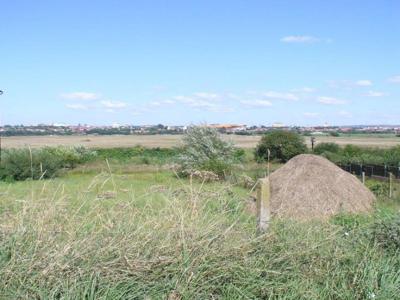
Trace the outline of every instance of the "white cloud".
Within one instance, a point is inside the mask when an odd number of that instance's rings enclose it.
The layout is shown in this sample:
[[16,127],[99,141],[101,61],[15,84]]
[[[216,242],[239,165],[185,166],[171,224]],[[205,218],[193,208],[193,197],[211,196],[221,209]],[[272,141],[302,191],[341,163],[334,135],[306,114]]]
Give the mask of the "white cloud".
[[400,83],[400,75],[395,75],[397,76],[394,76],[388,79],[389,82],[394,83]]
[[269,99],[286,100],[295,101],[299,100],[299,97],[291,93],[282,93],[273,91],[269,91],[267,92],[262,94],[262,96]]
[[383,92],[373,91],[368,91],[368,92],[364,94],[364,96],[369,97],[383,97],[387,95],[387,94]]
[[374,83],[370,80],[366,79],[361,79],[363,80],[355,80],[357,81],[351,80],[328,80],[327,82],[330,88],[338,88],[342,89],[351,90],[356,87],[366,87],[374,85],[372,84]]
[[135,111],[137,110],[131,112],[132,117],[133,116],[137,116],[143,114],[139,111]]
[[194,96],[200,98],[210,100],[214,100],[219,98],[219,95],[213,93],[199,92],[198,93],[194,93]]
[[172,100],[164,100],[162,101],[153,101],[149,103],[150,106],[154,106],[158,107],[166,105],[171,105],[176,103],[176,101]]
[[352,117],[352,114],[350,112],[343,110],[342,110],[338,112],[338,116],[339,115],[343,117]]
[[119,101],[111,101],[105,100],[100,102],[103,107],[110,109],[119,109],[127,107],[127,103]]
[[79,103],[75,104],[69,104],[65,105],[67,108],[75,110],[87,110],[88,108],[87,106],[83,104],[78,104]]
[[311,112],[305,112],[303,115],[307,117],[316,117],[320,115],[319,113]]
[[293,36],[288,36],[282,37],[280,41],[286,43],[312,43],[320,41],[320,39],[313,36],[305,35],[291,35]]
[[74,92],[70,93],[65,93],[60,95],[61,97],[61,98],[69,100],[95,100],[100,98],[100,94],[88,92]]
[[320,103],[328,105],[336,105],[345,104],[346,102],[346,101],[339,99],[331,97],[327,97],[323,96],[322,97],[318,97],[317,101]]
[[292,90],[295,92],[310,93],[312,93],[316,91],[316,89],[308,87],[303,87],[301,88]]
[[192,108],[200,109],[204,109],[210,111],[218,111],[221,109],[226,109],[221,106],[217,100],[219,100],[223,97],[217,94],[202,92],[198,92],[200,93],[195,93],[189,96],[176,96],[173,98],[174,100],[184,104]]
[[272,103],[270,101],[266,100],[247,100],[245,101],[241,101],[241,103],[247,106],[253,107],[257,107],[261,108],[264,107],[268,107],[272,106]]
[[360,86],[370,86],[372,85],[372,81],[368,80],[359,80],[355,82],[355,85]]

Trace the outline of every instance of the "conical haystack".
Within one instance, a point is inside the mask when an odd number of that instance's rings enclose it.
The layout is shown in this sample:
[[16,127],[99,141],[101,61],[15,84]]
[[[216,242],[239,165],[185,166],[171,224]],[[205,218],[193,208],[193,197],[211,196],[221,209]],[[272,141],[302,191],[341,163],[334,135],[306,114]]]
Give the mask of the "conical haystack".
[[303,154],[296,156],[289,161],[282,167],[270,175],[271,196],[270,205],[272,215],[276,217],[286,217],[300,219],[325,218],[340,212],[366,212],[370,210],[376,197],[354,176],[344,171],[328,160],[320,156]]

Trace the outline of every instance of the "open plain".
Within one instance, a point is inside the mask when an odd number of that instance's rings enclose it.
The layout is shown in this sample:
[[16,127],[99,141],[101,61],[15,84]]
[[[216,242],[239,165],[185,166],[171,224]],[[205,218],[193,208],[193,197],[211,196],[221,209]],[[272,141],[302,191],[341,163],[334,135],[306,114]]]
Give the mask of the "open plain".
[[[90,148],[103,148],[126,147],[131,147],[139,145],[152,148],[154,147],[169,148],[179,146],[183,135],[80,135],[74,136],[24,136],[2,137],[2,146],[5,148],[19,148],[28,146],[32,148],[39,148],[45,146],[56,146],[60,145],[67,146],[72,146],[81,145]],[[400,145],[400,138],[393,135],[369,135],[350,135],[337,137],[327,136],[316,136],[316,143],[329,142],[333,142],[342,146],[349,144],[368,147],[375,147],[386,148]],[[254,148],[262,136],[224,135],[224,139],[232,141],[237,147],[244,148]],[[310,145],[310,137],[304,137],[307,144]]]

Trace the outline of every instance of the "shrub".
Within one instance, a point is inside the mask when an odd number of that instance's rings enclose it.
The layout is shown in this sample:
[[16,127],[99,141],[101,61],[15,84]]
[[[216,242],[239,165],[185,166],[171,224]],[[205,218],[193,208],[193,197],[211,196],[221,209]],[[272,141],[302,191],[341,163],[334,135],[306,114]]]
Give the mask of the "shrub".
[[338,137],[341,135],[337,132],[335,131],[333,132],[329,132],[329,135],[334,137]]
[[97,156],[97,153],[82,146],[72,147],[64,147],[60,146],[58,147],[46,147],[41,149],[37,151],[43,158],[47,157],[52,158],[57,158],[60,162],[62,168],[69,168],[67,169],[73,168],[80,164],[87,162],[93,159]]
[[319,143],[321,144],[317,144],[314,148],[314,153],[317,154],[322,154],[326,152],[334,153],[338,153],[340,151],[340,147],[335,143]]
[[307,148],[302,137],[298,134],[293,132],[279,130],[270,132],[263,136],[261,140],[257,146],[255,150],[255,156],[256,160],[260,162],[267,160],[268,156],[268,150],[270,150],[270,158],[280,160],[281,162],[285,162],[295,156],[306,152]]
[[397,251],[395,250],[400,250],[400,215],[396,215],[396,216],[384,219],[381,219],[375,222],[372,228],[372,235],[376,243],[385,249],[392,250]]
[[31,150],[26,148],[24,149],[9,149],[3,150],[1,165],[0,169],[1,169],[0,175],[2,180],[23,180],[31,178],[32,179],[46,178],[55,176],[61,168],[62,163],[59,156],[49,155],[45,151],[37,150]]
[[[189,175],[197,171],[210,171],[216,174],[221,178],[225,177],[229,173],[231,172],[235,159],[235,149],[232,144],[223,140],[218,132],[214,129],[202,126],[198,127],[193,127],[189,129],[183,138],[184,147],[182,153],[178,158],[178,162],[180,166],[180,173],[183,175]],[[240,158],[243,155],[239,155]]]
[[389,193],[389,189],[388,184],[384,182],[374,181],[369,180],[366,182],[366,186],[378,197],[388,197]]
[[82,147],[69,148],[63,147],[47,147],[40,149],[30,149],[26,148],[20,149],[6,149],[2,151],[2,157],[0,169],[0,180],[21,180],[32,179],[49,178],[57,176],[63,169],[68,169],[73,168],[78,164],[85,162],[96,156],[95,152],[86,149]]
[[157,164],[161,165],[166,163],[170,163],[174,161],[178,155],[180,149],[174,148],[170,149],[166,148],[145,148],[139,145],[131,148],[117,148],[97,149],[98,157],[102,159],[110,159],[132,163],[145,164]]

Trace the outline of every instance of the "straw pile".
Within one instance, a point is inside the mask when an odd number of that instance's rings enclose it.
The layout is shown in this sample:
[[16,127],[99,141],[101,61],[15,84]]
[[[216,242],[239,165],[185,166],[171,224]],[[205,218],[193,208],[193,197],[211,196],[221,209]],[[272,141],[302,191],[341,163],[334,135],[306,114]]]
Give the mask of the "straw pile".
[[270,175],[271,196],[270,203],[272,216],[279,217],[286,217],[300,219],[325,218],[340,212],[348,212],[352,213],[361,212],[366,212],[370,210],[376,197],[354,176],[344,171],[328,160],[320,156],[303,154],[295,157],[289,161],[282,167]]

